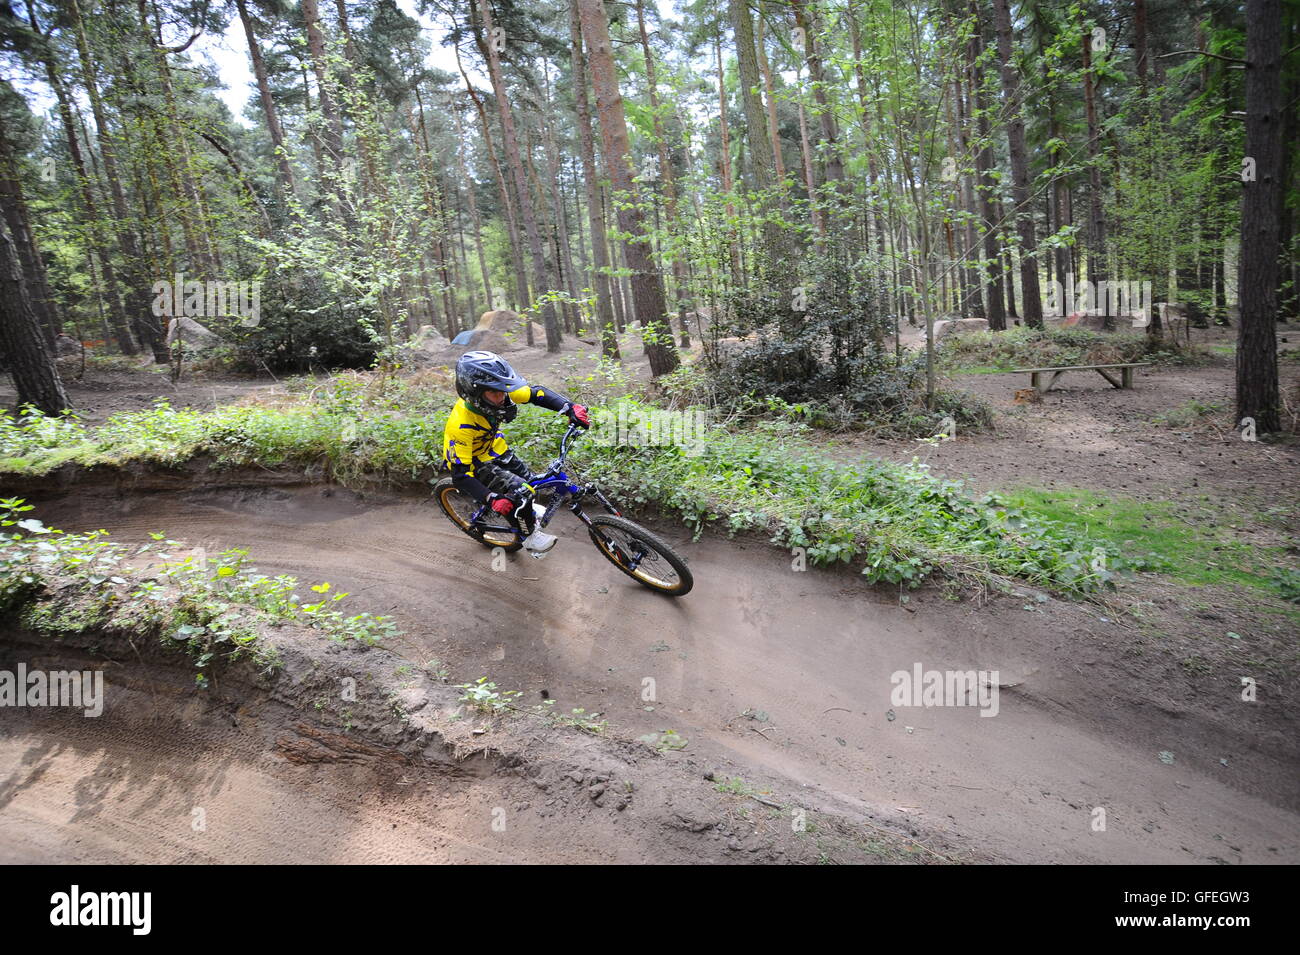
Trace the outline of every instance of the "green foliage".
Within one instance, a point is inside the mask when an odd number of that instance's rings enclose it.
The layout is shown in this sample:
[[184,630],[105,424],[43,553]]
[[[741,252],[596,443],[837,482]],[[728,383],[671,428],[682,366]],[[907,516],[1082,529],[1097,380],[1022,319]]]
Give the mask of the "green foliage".
[[[1116,575],[1148,566],[1146,557],[1124,553],[1106,540],[1023,511],[999,496],[968,497],[961,482],[934,477],[923,463],[902,464],[866,459],[847,465],[828,459],[822,449],[807,440],[808,424],[785,420],[761,420],[748,427],[712,425],[694,455],[684,447],[581,443],[573,456],[575,468],[631,507],[651,506],[680,517],[698,533],[712,523],[732,531],[761,532],[783,548],[801,548],[810,565],[859,564],[868,581],[916,586],[936,570],[956,576],[1009,575],[1069,591],[1084,592],[1108,586]],[[521,416],[515,427],[517,450],[527,458],[544,459],[554,452],[555,432],[540,416]],[[629,398],[628,416],[649,410]]]
[[1198,399],[1193,398],[1158,415],[1153,419],[1156,424],[1172,428],[1186,428],[1200,423],[1205,419],[1223,411],[1225,406],[1223,402],[1203,402]]
[[380,352],[380,344],[369,331],[376,322],[375,309],[347,305],[332,299],[319,271],[305,266],[297,269],[282,268],[263,282],[260,304],[260,320],[256,326],[246,327],[236,323],[220,332],[234,343],[229,356],[229,367],[245,371],[303,372],[323,368],[367,368],[372,366]]
[[1022,488],[1007,495],[1007,499],[1026,512],[1044,517],[1077,534],[1100,535],[1115,543],[1125,559],[1168,574],[1184,584],[1221,586],[1286,596],[1288,583],[1300,579],[1295,568],[1272,566],[1286,557],[1281,547],[1263,547],[1241,537],[1232,525],[1245,518],[1225,520],[1224,507],[1206,502],[1203,506],[1139,500],[1123,495],[1075,489],[1048,489]]
[[[39,519],[20,516],[33,507],[13,498],[0,500],[0,527],[17,529],[0,533],[0,611],[22,610],[25,623],[48,634],[82,631],[96,626],[148,631],[185,648],[203,670],[215,659],[237,659],[247,654],[263,670],[278,667],[277,651],[259,638],[258,625],[293,623],[321,631],[336,642],[355,641],[369,646],[398,634],[391,617],[367,613],[348,614],[338,609],[348,593],[332,593],[328,581],[309,588],[319,599],[308,601],[299,597],[297,579],[289,575],[266,576],[247,564],[247,551],[229,550],[212,557],[155,533],[151,542],[132,548],[109,540],[103,529],[76,535],[45,526]],[[147,556],[152,563],[146,571],[134,570],[126,561]]]
[[459,700],[466,703],[475,710],[492,715],[497,715],[516,708],[517,702],[523,691],[501,691],[495,682],[490,682],[485,675],[473,683],[460,685],[456,687],[465,691]]
[[1279,567],[1274,569],[1270,578],[1270,582],[1283,599],[1291,603],[1300,603],[1300,569],[1292,567]]
[[982,427],[992,419],[989,411],[950,393],[933,408],[925,408],[923,354],[897,353],[880,272],[871,261],[851,262],[842,249],[807,260],[808,278],[783,285],[775,278],[733,292],[726,297],[727,319],[713,325],[704,363],[667,377],[662,386],[674,402],[705,403],[723,413],[795,415],[818,428],[868,430],[881,434],[926,435],[935,433],[944,417],[955,412],[966,428]]

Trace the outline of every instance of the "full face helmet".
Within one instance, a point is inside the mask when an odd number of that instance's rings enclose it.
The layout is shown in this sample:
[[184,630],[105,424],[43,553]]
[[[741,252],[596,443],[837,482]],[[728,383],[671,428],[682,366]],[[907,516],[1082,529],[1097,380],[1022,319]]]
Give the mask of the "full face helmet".
[[500,406],[492,404],[483,396],[486,390],[496,390],[508,393],[527,385],[527,381],[512,368],[510,364],[494,352],[482,350],[467,352],[458,359],[456,367],[456,387],[459,395],[473,411],[488,418],[510,420],[517,414],[517,407],[507,396]]

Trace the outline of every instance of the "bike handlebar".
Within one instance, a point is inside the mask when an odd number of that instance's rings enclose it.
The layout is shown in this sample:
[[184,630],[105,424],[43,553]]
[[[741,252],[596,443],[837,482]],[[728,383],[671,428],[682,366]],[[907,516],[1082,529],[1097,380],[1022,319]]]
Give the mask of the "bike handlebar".
[[570,423],[562,438],[559,456],[555,460],[551,466],[551,470],[558,470],[562,467],[566,460],[569,448],[572,441],[583,429],[576,423]]

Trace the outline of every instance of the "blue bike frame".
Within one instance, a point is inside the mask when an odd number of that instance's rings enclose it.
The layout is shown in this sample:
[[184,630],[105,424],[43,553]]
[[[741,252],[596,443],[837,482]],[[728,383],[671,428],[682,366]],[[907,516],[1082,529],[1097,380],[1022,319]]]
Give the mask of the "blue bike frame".
[[[547,469],[529,485],[535,493],[549,488],[553,493],[543,515],[538,520],[538,526],[545,528],[558,508],[567,502],[569,508],[584,523],[590,525],[591,521],[582,510],[581,500],[589,494],[595,497],[608,512],[616,516],[622,516],[620,512],[608,498],[595,486],[584,486],[573,483],[563,470],[571,442],[581,429],[575,424],[571,424],[562,438],[560,453]],[[483,504],[470,517],[470,524],[481,524],[483,516],[489,511],[488,505]],[[525,536],[516,528],[511,528],[518,538]]]

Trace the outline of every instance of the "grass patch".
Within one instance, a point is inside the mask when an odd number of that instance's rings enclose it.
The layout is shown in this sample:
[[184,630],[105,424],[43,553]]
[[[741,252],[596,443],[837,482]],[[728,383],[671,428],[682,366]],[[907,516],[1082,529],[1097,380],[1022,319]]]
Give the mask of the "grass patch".
[[1297,572],[1285,566],[1289,561],[1281,547],[1262,547],[1234,538],[1232,528],[1220,524],[1221,512],[1207,507],[1194,509],[1167,501],[1140,501],[1134,498],[1080,489],[1056,490],[1023,487],[1006,495],[1025,512],[1089,535],[1098,535],[1116,543],[1125,555],[1141,554],[1148,566],[1185,585],[1245,588],[1287,601],[1293,598]]
[[1225,406],[1224,402],[1203,402],[1197,399],[1191,399],[1154,417],[1153,422],[1161,426],[1173,428],[1186,428],[1200,423],[1224,410]]

